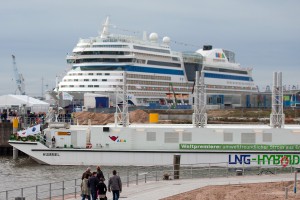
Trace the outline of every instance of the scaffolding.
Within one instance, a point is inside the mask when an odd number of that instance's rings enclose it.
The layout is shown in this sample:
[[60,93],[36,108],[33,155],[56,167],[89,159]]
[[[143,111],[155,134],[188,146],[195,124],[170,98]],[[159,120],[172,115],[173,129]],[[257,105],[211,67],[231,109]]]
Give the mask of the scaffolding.
[[[196,71],[195,85],[194,102],[193,124],[194,127],[199,127],[204,128],[207,124],[206,101],[206,94],[204,80],[204,74],[202,71],[201,76],[199,81],[199,71]],[[199,83],[200,81],[200,85]]]
[[272,97],[272,110],[270,116],[270,126],[274,128],[281,128],[284,126],[285,116],[283,112],[283,95],[282,76],[282,72],[274,72],[273,74],[273,78]]
[[[120,125],[124,126],[122,127],[127,127],[129,124],[129,118],[128,107],[128,103],[127,84],[127,80],[126,73],[124,70],[123,77],[123,84],[121,87],[117,87],[116,90],[116,103],[115,122],[115,126]],[[120,103],[117,102],[120,100]]]

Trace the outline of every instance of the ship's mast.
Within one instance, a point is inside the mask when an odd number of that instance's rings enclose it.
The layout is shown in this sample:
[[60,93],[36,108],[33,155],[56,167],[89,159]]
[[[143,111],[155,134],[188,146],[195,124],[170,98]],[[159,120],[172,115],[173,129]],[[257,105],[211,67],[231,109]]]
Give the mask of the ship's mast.
[[272,111],[270,117],[270,126],[274,128],[281,128],[284,126],[285,116],[283,112],[283,96],[282,77],[282,72],[274,72],[273,77],[272,99]]
[[103,28],[101,34],[100,38],[101,37],[103,39],[107,38],[108,35],[109,37],[109,17],[107,17],[104,24],[103,23]]
[[199,75],[199,71],[196,71],[195,84],[194,103],[193,123],[194,128],[195,127],[199,127],[204,128],[207,124],[206,101],[206,94],[204,80],[204,74],[202,71],[201,76],[200,78]]

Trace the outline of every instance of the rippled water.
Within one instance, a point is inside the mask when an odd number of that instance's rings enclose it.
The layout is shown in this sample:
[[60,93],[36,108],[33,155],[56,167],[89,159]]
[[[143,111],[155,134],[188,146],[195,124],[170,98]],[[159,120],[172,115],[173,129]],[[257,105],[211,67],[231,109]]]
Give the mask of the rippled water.
[[[74,179],[80,178],[82,174],[88,166],[59,166],[41,165],[37,163],[33,160],[28,157],[19,157],[16,161],[11,158],[13,157],[0,157],[0,178],[1,182],[6,184],[0,184],[0,191],[8,190],[13,189],[17,189],[23,187],[39,185],[48,183]],[[102,166],[101,168],[106,178],[108,175],[114,168],[118,171],[120,175],[126,175],[128,169],[135,170],[134,167],[122,167]],[[96,171],[96,166],[90,166],[92,171]],[[101,163],[98,164],[101,166]]]

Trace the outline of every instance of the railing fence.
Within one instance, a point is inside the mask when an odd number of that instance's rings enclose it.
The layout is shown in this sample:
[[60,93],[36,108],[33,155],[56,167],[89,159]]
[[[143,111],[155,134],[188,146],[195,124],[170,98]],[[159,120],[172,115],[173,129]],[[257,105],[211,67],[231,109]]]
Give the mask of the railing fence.
[[[271,174],[292,173],[298,169],[293,166],[282,167],[281,165],[264,166],[260,165],[254,166],[243,165],[239,167],[237,166],[229,166],[228,163],[198,163],[200,164],[186,165],[180,165],[179,174],[178,178],[183,179],[208,178],[223,177],[227,177],[241,175],[254,175]],[[19,189],[15,189],[3,191],[0,192],[0,200],[14,200],[18,199],[23,200],[53,200],[79,197],[81,193],[81,177],[76,179],[67,180],[32,186],[24,187]],[[174,179],[174,165],[169,165],[167,166],[137,167],[135,170],[129,170],[118,174],[121,178],[123,185],[129,187],[133,185],[145,184],[151,182]],[[107,175],[105,182],[108,182],[110,174]],[[178,174],[178,170],[176,174]]]

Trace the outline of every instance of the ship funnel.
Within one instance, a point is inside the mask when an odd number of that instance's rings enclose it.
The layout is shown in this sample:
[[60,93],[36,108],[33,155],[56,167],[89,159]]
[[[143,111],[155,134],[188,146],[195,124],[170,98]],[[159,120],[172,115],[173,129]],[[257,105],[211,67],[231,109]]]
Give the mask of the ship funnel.
[[274,72],[273,77],[272,97],[272,111],[270,117],[270,126],[274,128],[281,128],[284,126],[285,116],[283,112],[283,96],[282,77],[282,72]]
[[103,25],[102,33],[101,34],[101,38],[107,38],[108,35],[109,37],[109,17],[107,17],[104,24]]
[[213,50],[212,49],[212,45],[204,45],[203,47],[203,51]]

